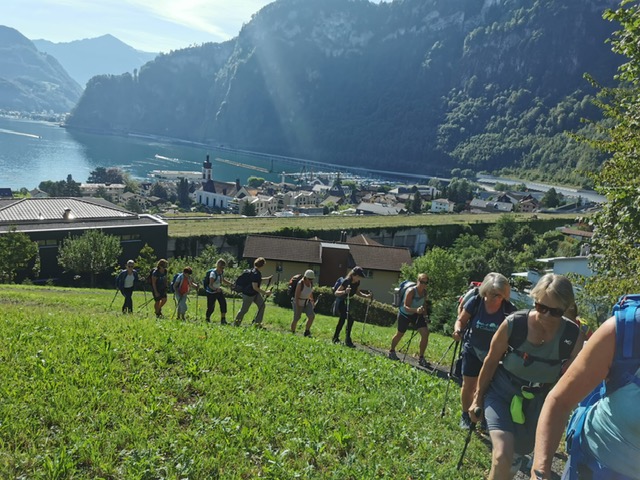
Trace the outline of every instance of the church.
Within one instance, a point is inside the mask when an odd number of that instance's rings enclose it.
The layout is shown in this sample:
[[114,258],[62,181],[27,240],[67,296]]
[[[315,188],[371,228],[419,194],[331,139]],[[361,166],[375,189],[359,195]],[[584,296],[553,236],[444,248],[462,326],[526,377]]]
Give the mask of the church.
[[212,164],[208,154],[202,168],[202,186],[195,193],[197,203],[209,208],[223,211],[230,209],[232,203],[243,188],[237,179],[235,183],[231,182],[224,182],[214,181],[212,177]]

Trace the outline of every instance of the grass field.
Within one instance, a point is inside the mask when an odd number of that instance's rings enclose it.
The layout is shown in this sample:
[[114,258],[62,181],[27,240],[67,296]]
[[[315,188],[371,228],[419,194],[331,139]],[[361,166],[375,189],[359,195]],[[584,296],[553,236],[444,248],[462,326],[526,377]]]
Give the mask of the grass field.
[[[493,214],[448,214],[426,215],[406,215],[384,216],[373,215],[361,216],[343,216],[335,215],[304,217],[288,217],[284,218],[266,217],[242,217],[226,215],[212,216],[173,216],[167,217],[169,228],[169,236],[177,237],[205,235],[246,234],[269,233],[285,228],[298,229],[336,231],[346,228],[354,229],[405,228],[455,224],[491,223],[498,221],[499,215]],[[561,214],[547,215],[537,214],[537,219],[548,219],[561,218],[571,222],[575,219],[576,214]],[[529,221],[534,214],[512,214],[517,221]]]
[[[445,402],[446,381],[425,372],[361,349],[354,350],[329,342],[337,319],[320,315],[313,326],[313,339],[287,333],[292,313],[269,304],[265,317],[266,330],[203,323],[204,298],[189,300],[188,322],[152,318],[151,309],[128,316],[119,315],[121,296],[110,306],[115,292],[4,285],[0,293],[0,375],[0,478],[59,479],[247,479],[252,478],[289,479],[377,479],[480,479],[486,476],[490,454],[478,437],[471,440],[462,471],[455,468],[464,443],[464,434],[458,427],[459,406],[455,384],[449,391],[445,417],[439,416]],[[394,329],[355,323],[353,337],[356,343],[387,348]],[[432,334],[427,356],[433,361],[441,357],[451,339]],[[134,309],[145,303],[143,293],[134,294]],[[253,308],[243,322],[250,324]],[[410,354],[418,347],[415,339]]]

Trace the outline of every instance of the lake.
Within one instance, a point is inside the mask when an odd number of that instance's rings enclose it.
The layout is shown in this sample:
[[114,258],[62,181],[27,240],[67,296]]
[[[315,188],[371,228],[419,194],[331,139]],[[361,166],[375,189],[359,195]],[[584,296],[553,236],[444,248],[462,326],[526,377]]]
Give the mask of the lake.
[[297,172],[301,168],[290,165],[274,164],[272,173],[237,166],[214,160],[220,158],[271,170],[271,164],[265,161],[211,148],[168,143],[137,137],[98,135],[68,130],[52,123],[0,117],[0,187],[17,190],[23,187],[30,189],[36,188],[42,180],[65,180],[70,173],[77,182],[85,182],[91,171],[98,167],[119,167],[128,172],[136,179],[146,179],[151,170],[174,170],[201,171],[203,162],[209,153],[213,166],[213,178],[220,181],[235,181],[237,177],[244,184],[250,175],[280,182],[280,171]]

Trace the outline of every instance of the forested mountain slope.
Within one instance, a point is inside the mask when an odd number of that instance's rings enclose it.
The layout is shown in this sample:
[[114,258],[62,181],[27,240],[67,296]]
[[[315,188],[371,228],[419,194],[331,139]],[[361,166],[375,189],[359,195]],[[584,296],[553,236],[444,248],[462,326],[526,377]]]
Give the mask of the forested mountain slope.
[[605,42],[615,27],[602,19],[603,10],[617,6],[613,0],[401,0],[373,5],[366,0],[279,0],[263,8],[244,27],[236,39],[220,44],[208,44],[161,55],[141,68],[138,75],[103,76],[92,78],[67,124],[71,127],[109,131],[150,133],[333,162],[431,174],[445,174],[454,166],[484,170],[524,166],[563,181],[580,181],[577,170],[596,168],[600,159],[565,136],[563,131],[580,128],[580,117],[598,118],[587,97],[594,93],[582,76],[587,71],[602,83],[610,82],[620,61]]

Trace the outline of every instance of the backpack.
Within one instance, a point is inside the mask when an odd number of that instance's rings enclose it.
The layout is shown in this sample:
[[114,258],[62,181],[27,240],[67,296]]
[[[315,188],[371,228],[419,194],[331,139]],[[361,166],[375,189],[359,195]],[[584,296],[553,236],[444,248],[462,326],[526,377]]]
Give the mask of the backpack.
[[640,294],[633,294],[620,297],[613,309],[616,325],[616,345],[614,355],[607,382],[603,382],[590,393],[578,406],[574,411],[569,421],[566,431],[566,449],[570,456],[568,464],[569,473],[568,480],[578,480],[578,466],[582,464],[587,465],[594,473],[594,478],[615,478],[621,480],[628,478],[620,474],[615,474],[605,466],[599,463],[585,451],[582,444],[584,440],[582,436],[584,424],[590,410],[597,404],[599,400],[632,382],[640,386],[640,378],[636,377],[635,373],[640,366],[640,304]]
[[288,283],[287,290],[289,297],[293,299],[295,297],[295,293],[299,282],[303,279],[303,274],[297,274],[292,276]]
[[245,269],[237,278],[232,289],[234,291],[238,293],[242,293],[251,283],[251,275],[254,269]]
[[172,279],[172,280],[169,285],[168,290],[169,293],[175,293],[176,288],[178,287],[180,282],[177,282],[178,278],[178,277],[182,277],[180,273],[175,273]]
[[508,352],[513,353],[522,358],[524,362],[531,362],[536,361],[544,363],[551,366],[562,364],[567,361],[570,357],[579,335],[580,329],[574,322],[567,320],[562,336],[559,343],[559,359],[544,359],[519,350],[519,347],[526,341],[528,330],[527,318],[528,320],[528,311],[520,312],[514,315],[513,327],[509,340]]
[[394,293],[393,304],[394,307],[402,307],[406,291],[410,288],[417,286],[415,282],[409,280],[405,280],[400,283],[400,285],[394,289]]
[[214,269],[210,269],[206,271],[204,278],[203,276],[202,284],[203,288],[207,291],[209,291],[209,286],[211,275],[212,274],[214,274],[214,279],[216,279],[220,277],[221,276],[217,274],[217,272],[215,268]]
[[334,284],[333,289],[332,287],[332,292],[335,294],[342,284],[344,280],[344,278],[343,277],[339,277]]
[[152,268],[146,278],[146,281],[149,286],[152,286],[152,279],[153,275],[156,271],[156,268]]

